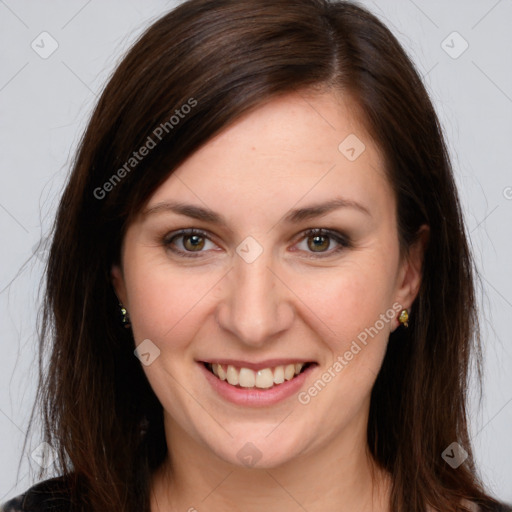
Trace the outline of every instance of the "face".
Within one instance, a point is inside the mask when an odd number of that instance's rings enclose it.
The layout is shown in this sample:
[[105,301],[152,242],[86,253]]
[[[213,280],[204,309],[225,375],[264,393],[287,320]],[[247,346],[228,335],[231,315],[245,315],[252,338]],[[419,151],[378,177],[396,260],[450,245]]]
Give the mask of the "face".
[[112,268],[115,291],[129,312],[136,346],[140,344],[144,371],[163,408],[168,439],[183,439],[213,461],[222,461],[239,466],[256,463],[258,467],[275,467],[314,453],[341,440],[352,443],[365,439],[370,392],[385,354],[387,341],[402,307],[409,308],[420,284],[419,253],[411,251],[409,258],[400,259],[394,194],[385,176],[383,160],[377,148],[355,116],[348,101],[329,93],[300,93],[275,99],[242,118],[201,148],[170,175],[127,230],[123,245],[121,265]]

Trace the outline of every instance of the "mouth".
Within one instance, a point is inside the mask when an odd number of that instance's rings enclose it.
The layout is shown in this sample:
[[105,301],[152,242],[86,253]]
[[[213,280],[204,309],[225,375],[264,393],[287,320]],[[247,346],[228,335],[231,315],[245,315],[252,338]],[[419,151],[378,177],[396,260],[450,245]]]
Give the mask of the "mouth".
[[243,366],[237,366],[230,364],[223,364],[219,362],[203,362],[202,363],[206,369],[218,379],[235,388],[244,389],[258,389],[267,390],[279,387],[282,384],[293,380],[312,366],[316,366],[317,362],[299,362],[284,364],[257,369],[248,368]]

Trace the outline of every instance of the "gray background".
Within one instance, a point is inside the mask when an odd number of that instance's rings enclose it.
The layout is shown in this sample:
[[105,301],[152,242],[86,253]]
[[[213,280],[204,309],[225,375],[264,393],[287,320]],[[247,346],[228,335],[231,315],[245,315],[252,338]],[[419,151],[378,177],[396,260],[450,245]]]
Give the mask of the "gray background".
[[[129,45],[149,23],[177,4],[160,0],[102,1],[40,1],[0,0],[0,40],[2,49],[0,71],[0,232],[1,236],[0,283],[0,475],[0,502],[33,484],[37,461],[29,455],[41,444],[38,431],[31,438],[18,473],[18,467],[24,435],[34,395],[37,374],[35,325],[38,309],[38,292],[45,249],[39,245],[50,225],[78,141],[103,85]],[[473,392],[471,415],[471,431],[479,468],[488,487],[501,498],[512,502],[512,443],[510,438],[512,419],[512,352],[509,320],[512,312],[512,170],[509,157],[512,138],[512,0],[482,0],[464,1],[391,0],[361,2],[385,21],[404,46],[424,77],[448,138],[471,241],[482,278],[481,302],[485,363],[484,395],[481,409]],[[59,47],[48,57],[53,44]]]

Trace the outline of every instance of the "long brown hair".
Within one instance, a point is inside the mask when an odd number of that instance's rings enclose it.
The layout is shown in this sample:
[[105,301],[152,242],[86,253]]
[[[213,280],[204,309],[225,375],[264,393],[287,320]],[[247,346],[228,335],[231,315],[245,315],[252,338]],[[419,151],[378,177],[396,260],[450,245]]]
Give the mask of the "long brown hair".
[[[169,174],[198,148],[238,118],[278,95],[323,86],[351,96],[365,125],[384,155],[388,177],[396,196],[400,246],[406,252],[422,224],[430,226],[430,242],[425,254],[423,282],[411,311],[410,328],[392,333],[385,359],[372,392],[367,444],[374,458],[392,477],[391,510],[426,511],[427,504],[444,512],[463,510],[461,499],[473,500],[487,510],[495,500],[487,496],[476,476],[467,428],[466,393],[471,355],[480,356],[472,263],[451,168],[439,123],[421,79],[395,37],[375,16],[350,2],[319,0],[188,0],[154,23],[139,39],[119,65],[102,94],[83,137],[57,214],[46,276],[46,298],[40,344],[40,381],[36,402],[41,408],[45,439],[59,454],[57,469],[67,478],[75,511],[148,511],[151,475],[167,455],[161,408],[133,352],[134,342],[130,331],[123,328],[110,276],[111,264],[118,262],[123,233],[132,218]],[[455,470],[440,455],[455,440],[468,452],[468,459]],[[133,154],[150,145],[149,137],[154,145],[141,159]]]

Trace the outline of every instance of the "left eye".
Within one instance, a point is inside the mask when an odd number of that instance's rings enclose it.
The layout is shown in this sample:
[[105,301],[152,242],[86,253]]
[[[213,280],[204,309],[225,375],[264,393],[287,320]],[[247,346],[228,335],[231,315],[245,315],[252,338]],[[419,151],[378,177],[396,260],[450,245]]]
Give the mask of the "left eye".
[[[305,236],[301,239],[300,245],[306,243],[306,248],[302,247],[301,250],[307,252],[309,251],[314,254],[318,254],[321,258],[324,254],[329,255],[339,252],[345,248],[349,247],[349,241],[340,233],[323,229],[311,229],[304,233]],[[333,242],[338,246],[332,250],[329,250]]]

